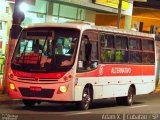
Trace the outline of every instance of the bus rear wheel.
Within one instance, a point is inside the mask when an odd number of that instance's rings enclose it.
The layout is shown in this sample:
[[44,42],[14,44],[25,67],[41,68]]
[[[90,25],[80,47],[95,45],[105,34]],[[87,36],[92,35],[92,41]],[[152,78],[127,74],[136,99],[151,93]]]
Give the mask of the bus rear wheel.
[[93,98],[92,97],[92,93],[90,89],[88,88],[84,88],[82,96],[82,101],[80,102],[80,106],[82,110],[86,110],[89,109],[90,105],[91,106]]
[[131,106],[133,104],[134,100],[134,94],[135,96],[134,88],[132,87],[130,87],[128,91],[128,96],[124,97],[124,104],[128,106]]
[[119,105],[124,105],[131,106],[133,104],[134,100],[134,94],[135,96],[134,88],[132,87],[130,87],[128,91],[128,96],[122,97],[117,97],[116,99],[116,103]]
[[23,104],[27,107],[31,107],[35,105],[36,103],[36,101],[34,100],[23,99]]

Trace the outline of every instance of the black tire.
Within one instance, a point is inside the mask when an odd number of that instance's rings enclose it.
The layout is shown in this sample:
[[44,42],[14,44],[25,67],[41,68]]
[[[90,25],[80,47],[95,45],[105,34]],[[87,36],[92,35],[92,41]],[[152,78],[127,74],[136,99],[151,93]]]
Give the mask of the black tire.
[[130,87],[128,91],[128,96],[122,97],[117,97],[116,99],[116,103],[119,105],[124,105],[131,106],[133,104],[134,100],[134,94],[135,96],[134,88],[132,87]]
[[23,104],[27,107],[33,107],[36,103],[36,101],[35,100],[31,100],[23,99]]
[[83,110],[85,110],[89,109],[92,103],[93,99],[92,95],[93,96],[92,94],[94,93],[90,90],[92,89],[86,88],[84,88],[82,96],[82,99],[80,103],[80,108]]
[[124,97],[124,105],[131,106],[133,104],[134,100],[134,94],[135,96],[134,88],[132,87],[130,87],[128,91],[128,96]]

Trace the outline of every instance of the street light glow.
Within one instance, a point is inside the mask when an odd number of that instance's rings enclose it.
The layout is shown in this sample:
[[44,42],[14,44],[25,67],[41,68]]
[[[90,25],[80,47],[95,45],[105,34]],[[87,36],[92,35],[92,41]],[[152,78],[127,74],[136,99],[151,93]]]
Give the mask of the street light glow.
[[26,10],[27,12],[29,8],[28,4],[24,3],[21,3],[19,7],[20,11],[24,12],[25,14]]

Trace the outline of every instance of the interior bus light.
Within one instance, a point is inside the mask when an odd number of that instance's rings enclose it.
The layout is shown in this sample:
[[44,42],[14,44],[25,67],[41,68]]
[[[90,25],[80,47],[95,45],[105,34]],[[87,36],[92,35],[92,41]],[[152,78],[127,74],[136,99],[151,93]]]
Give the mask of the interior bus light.
[[16,89],[14,83],[10,83],[9,85],[10,89],[15,91]]
[[63,93],[67,92],[68,86],[67,86],[63,85],[65,86],[60,86],[59,90],[62,94]]

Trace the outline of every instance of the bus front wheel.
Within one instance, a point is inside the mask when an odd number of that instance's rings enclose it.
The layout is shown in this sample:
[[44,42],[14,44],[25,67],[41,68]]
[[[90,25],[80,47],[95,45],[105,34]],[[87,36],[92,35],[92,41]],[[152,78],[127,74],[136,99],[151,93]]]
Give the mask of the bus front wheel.
[[36,103],[36,101],[35,100],[31,100],[23,99],[23,104],[27,107],[31,107],[35,105]]
[[90,105],[91,107],[92,102],[92,98],[93,100],[92,95],[91,89],[88,88],[84,88],[82,96],[82,101],[80,102],[80,106],[82,110],[86,110],[89,109]]

